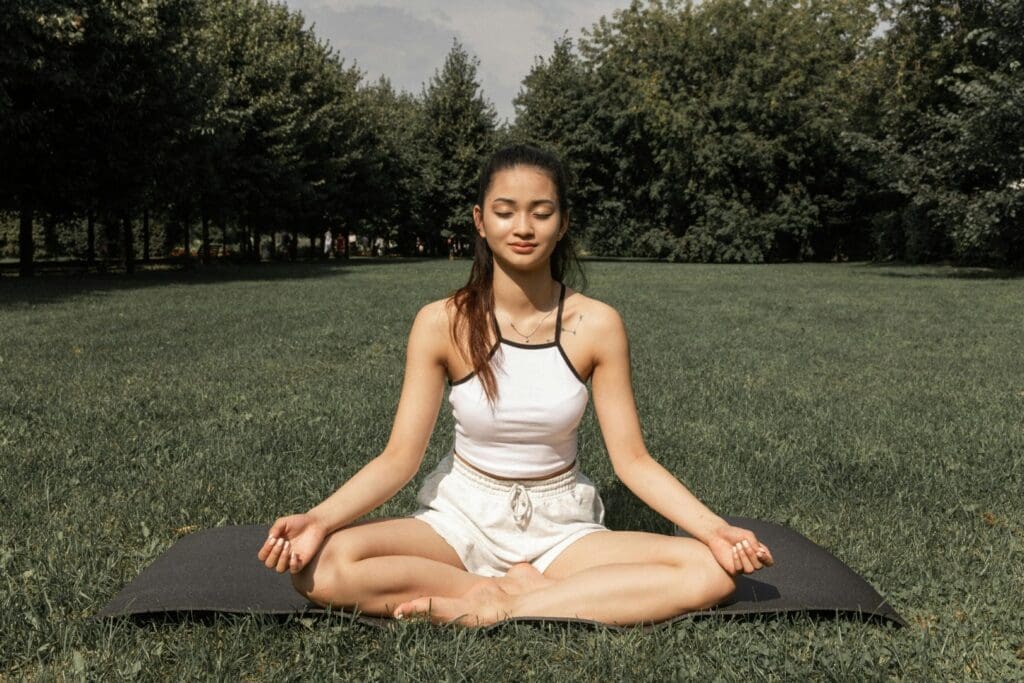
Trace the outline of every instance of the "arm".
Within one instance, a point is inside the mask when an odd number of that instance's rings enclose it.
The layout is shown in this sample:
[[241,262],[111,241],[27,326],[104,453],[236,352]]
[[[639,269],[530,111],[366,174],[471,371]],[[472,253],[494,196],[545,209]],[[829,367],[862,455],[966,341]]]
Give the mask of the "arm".
[[612,307],[602,305],[594,319],[598,329],[592,334],[602,342],[597,345],[592,381],[594,404],[604,440],[616,475],[634,494],[658,513],[710,547],[725,569],[738,571],[741,565],[746,571],[746,562],[739,560],[735,567],[732,561],[732,546],[745,539],[751,544],[748,558],[753,569],[772,562],[766,548],[763,556],[756,553],[760,545],[750,532],[733,527],[696,498],[685,486],[649,454],[643,440],[632,387],[628,337],[620,316]]
[[422,308],[417,315],[409,335],[403,384],[392,430],[385,449],[362,468],[329,497],[308,512],[328,533],[345,526],[378,507],[397,493],[418,471],[436,421],[443,395],[445,375],[447,333],[443,302],[435,302]]

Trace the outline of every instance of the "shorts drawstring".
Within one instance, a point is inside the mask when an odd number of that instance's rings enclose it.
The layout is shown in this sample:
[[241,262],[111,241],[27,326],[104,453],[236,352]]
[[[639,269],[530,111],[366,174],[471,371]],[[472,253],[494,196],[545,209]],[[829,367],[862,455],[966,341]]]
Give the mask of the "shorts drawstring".
[[532,502],[526,488],[519,483],[513,483],[511,487],[509,500],[513,518],[517,525],[521,529],[525,529],[529,523],[532,512]]

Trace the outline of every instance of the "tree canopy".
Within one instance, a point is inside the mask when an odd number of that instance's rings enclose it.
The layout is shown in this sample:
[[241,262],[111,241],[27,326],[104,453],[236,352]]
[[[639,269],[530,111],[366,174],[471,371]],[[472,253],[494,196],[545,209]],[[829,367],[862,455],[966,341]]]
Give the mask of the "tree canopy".
[[253,259],[288,233],[291,257],[301,236],[311,247],[326,229],[381,238],[405,253],[441,254],[448,239],[468,238],[479,163],[498,145],[511,140],[533,142],[561,153],[574,180],[570,197],[573,226],[588,253],[716,262],[870,259],[1020,265],[1024,262],[1024,125],[1024,42],[1024,1],[846,0],[795,3],[779,0],[635,1],[574,38],[564,34],[524,77],[512,126],[501,127],[479,84],[479,60],[457,41],[420,93],[398,92],[385,77],[373,83],[313,31],[300,14],[270,0],[153,0],[142,4],[96,0],[7,0],[0,46],[0,210],[0,233],[15,220],[22,274],[31,274],[40,224],[46,253],[121,260],[130,271],[137,256],[190,250],[198,237],[203,260],[216,240]]

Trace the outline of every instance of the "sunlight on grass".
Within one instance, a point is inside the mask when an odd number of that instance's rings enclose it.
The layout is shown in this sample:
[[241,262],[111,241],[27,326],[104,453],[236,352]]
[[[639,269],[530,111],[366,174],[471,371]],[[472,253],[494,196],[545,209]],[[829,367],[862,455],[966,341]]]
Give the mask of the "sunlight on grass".
[[[197,529],[223,524],[263,523],[317,503],[385,445],[401,385],[405,339],[417,308],[462,284],[469,270],[466,262],[414,261],[320,266],[233,267],[202,273],[143,273],[137,278],[42,278],[30,283],[0,281],[0,571],[0,678],[125,677],[323,678],[496,679],[544,678],[661,680],[674,677],[1005,680],[1024,676],[1024,429],[1024,375],[1020,367],[1024,281],[945,269],[846,265],[712,266],[589,262],[590,294],[619,308],[630,332],[637,401],[649,450],[719,512],[758,517],[791,525],[863,574],[912,624],[907,630],[829,618],[702,619],[653,633],[515,626],[491,635],[407,623],[383,633],[329,619],[233,617],[141,623],[88,621],[88,617],[178,538]],[[668,525],[615,483],[591,406],[580,429],[581,462],[609,501],[608,522],[614,528],[668,529]],[[449,449],[454,435],[446,402],[424,461],[423,473]],[[397,516],[413,510],[416,480],[376,514]]]

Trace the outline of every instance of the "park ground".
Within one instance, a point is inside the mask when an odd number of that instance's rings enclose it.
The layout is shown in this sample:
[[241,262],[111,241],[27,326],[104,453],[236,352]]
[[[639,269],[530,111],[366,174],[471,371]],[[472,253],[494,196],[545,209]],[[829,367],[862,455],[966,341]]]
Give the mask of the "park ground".
[[[418,307],[464,283],[468,261],[398,260],[221,266],[198,271],[0,281],[0,680],[82,678],[321,680],[329,675],[355,680],[661,680],[694,676],[726,680],[805,679],[1024,680],[1024,366],[1022,356],[1024,278],[985,270],[845,264],[732,266],[588,262],[589,294],[619,308],[630,332],[636,396],[648,449],[715,510],[787,524],[835,554],[866,578],[910,623],[904,628],[833,617],[705,618],[654,631],[515,626],[491,634],[405,622],[384,633],[332,618],[226,616],[146,622],[87,619],[179,537],[197,529],[227,524],[263,523],[317,503],[385,445],[400,387],[406,335]],[[580,429],[581,464],[603,491],[612,528],[669,531],[670,527],[615,482],[591,406]],[[424,472],[451,447],[452,419],[446,402],[424,461]],[[401,515],[413,510],[417,479],[376,514]]]

